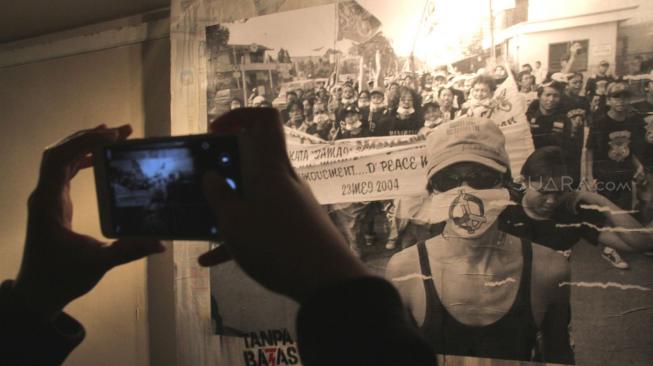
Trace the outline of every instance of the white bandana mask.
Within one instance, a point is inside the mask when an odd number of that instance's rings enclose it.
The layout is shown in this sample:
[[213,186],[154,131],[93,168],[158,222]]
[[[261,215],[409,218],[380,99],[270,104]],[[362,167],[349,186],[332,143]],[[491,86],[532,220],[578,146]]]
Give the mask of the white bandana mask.
[[400,117],[407,118],[416,112],[414,108],[407,109],[400,106],[397,109],[397,113]]
[[475,190],[466,186],[461,186],[442,193],[433,194],[430,204],[426,204],[428,208],[419,214],[428,216],[428,222],[432,223],[447,222],[447,227],[451,237],[468,238],[477,238],[483,235],[494,223],[505,207],[512,204],[508,190],[504,189],[497,189]]
[[345,122],[345,130],[354,132],[358,132],[362,126],[362,122],[359,120],[358,120],[354,122]]

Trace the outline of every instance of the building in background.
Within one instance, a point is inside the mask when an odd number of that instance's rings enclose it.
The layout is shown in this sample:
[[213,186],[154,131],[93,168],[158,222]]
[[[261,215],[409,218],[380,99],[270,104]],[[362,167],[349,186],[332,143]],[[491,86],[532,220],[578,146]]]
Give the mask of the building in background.
[[[503,59],[506,55],[513,66],[539,61],[552,72],[560,71],[561,67],[560,60],[569,53],[570,46],[577,41],[583,46],[571,70],[591,74],[595,72],[600,61],[607,60],[610,64],[610,72],[619,75],[643,73],[648,72],[653,58],[653,2],[646,0],[629,0],[625,1],[607,0],[589,0],[579,1],[557,0],[515,0],[514,7],[495,13],[495,29],[494,40],[498,50],[497,55]],[[491,41],[486,33],[483,40],[484,48],[490,48]]]

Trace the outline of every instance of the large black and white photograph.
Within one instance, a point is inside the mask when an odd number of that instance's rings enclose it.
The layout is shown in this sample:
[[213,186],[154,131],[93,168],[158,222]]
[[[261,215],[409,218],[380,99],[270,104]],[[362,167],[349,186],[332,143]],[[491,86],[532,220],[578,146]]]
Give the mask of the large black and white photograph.
[[[274,13],[205,27],[206,113],[208,123],[229,110],[246,107],[276,107],[284,125],[290,160],[357,257],[399,291],[411,319],[438,354],[493,359],[579,365],[650,365],[653,361],[653,80],[653,4],[643,0],[619,2],[543,0],[397,1],[357,0]],[[235,265],[212,266],[210,279],[212,332],[217,337],[242,337],[248,342],[271,333],[295,340],[296,303],[255,283]]]

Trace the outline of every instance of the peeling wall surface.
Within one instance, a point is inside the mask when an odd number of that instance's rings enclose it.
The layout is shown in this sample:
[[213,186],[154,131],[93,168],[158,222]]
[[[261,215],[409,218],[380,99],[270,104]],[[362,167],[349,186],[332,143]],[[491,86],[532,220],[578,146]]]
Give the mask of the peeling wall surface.
[[[498,337],[508,339],[534,322],[533,346],[526,350],[508,350],[505,357],[484,346],[500,339],[485,340],[455,355],[437,355],[441,365],[536,365],[565,363],[583,365],[653,365],[653,259],[641,253],[653,243],[653,225],[634,221],[643,206],[616,207],[599,200],[569,206],[582,211],[559,223],[533,214],[515,220],[505,212],[526,211],[521,189],[518,197],[499,186],[480,189],[454,187],[440,195],[426,192],[428,161],[440,158],[431,144],[441,130],[455,136],[463,126],[445,120],[433,130],[424,130],[424,118],[411,136],[383,136],[324,141],[288,122],[286,136],[292,161],[356,252],[375,274],[388,278],[398,289],[419,325],[435,307],[425,288],[433,286],[441,308],[452,321],[479,328],[494,326],[509,312],[527,309],[520,323]],[[315,1],[285,0],[250,1],[173,0],[171,20],[171,110],[173,135],[206,131],[208,121],[227,110],[234,96],[250,106],[258,95],[282,110],[287,86],[309,80],[305,91],[313,92],[320,75],[319,65],[338,64],[341,88],[347,79],[360,85],[374,79],[376,85],[392,81],[411,83],[402,78],[412,70],[456,74],[450,64],[437,69],[426,58],[408,63],[410,47],[432,47],[435,35],[419,26],[425,18],[442,16],[429,13],[429,2],[409,1],[401,8],[379,1]],[[259,365],[262,347],[272,347],[281,365],[301,364],[296,358],[295,325],[296,304],[257,285],[232,263],[208,269],[198,268],[196,258],[214,244],[179,242],[174,245],[177,360],[179,364]],[[535,150],[536,122],[526,118],[527,97],[518,91],[512,75],[506,75],[488,105],[474,104],[465,113],[490,118],[505,139],[505,168],[511,168],[515,181],[527,157]],[[541,36],[542,44],[583,38],[616,44],[619,30],[614,23],[609,34],[596,34],[598,28],[586,27],[591,34],[576,37],[580,29],[559,29]],[[603,244],[621,245],[628,235],[639,238],[635,253],[618,251],[630,269],[617,268],[603,258]],[[357,46],[377,40],[372,29],[381,29],[394,51],[394,64]],[[582,138],[575,143],[584,162],[591,125],[587,120],[575,130]],[[478,261],[460,238],[483,238],[480,248],[492,248]],[[553,356],[544,352],[551,333],[563,340]],[[500,54],[499,60],[485,60],[486,72],[515,60]],[[536,48],[518,51],[545,62],[539,42]],[[394,223],[399,226],[404,239],[389,246]],[[356,128],[334,123],[335,135]],[[537,232],[536,222],[550,222],[546,233]],[[580,232],[584,233],[567,247],[561,243]],[[577,167],[586,179],[588,162]],[[364,223],[350,219],[371,213]],[[581,188],[584,197],[590,197],[592,188]],[[553,123],[572,123],[563,115]],[[429,99],[429,89],[423,89],[420,98]],[[458,7],[441,5],[452,14]],[[477,217],[464,222],[458,219],[471,216]],[[587,10],[569,5],[582,14]],[[533,237],[550,240],[539,243]],[[464,79],[475,75],[455,75]],[[631,221],[618,221],[626,215]],[[635,81],[629,87],[640,88]]]

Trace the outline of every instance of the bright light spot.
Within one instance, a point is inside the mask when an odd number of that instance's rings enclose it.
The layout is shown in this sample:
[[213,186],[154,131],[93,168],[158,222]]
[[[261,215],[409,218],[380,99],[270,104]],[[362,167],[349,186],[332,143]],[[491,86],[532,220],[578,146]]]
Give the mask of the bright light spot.
[[234,180],[230,178],[225,178],[226,183],[227,183],[232,190],[236,190],[237,186]]

